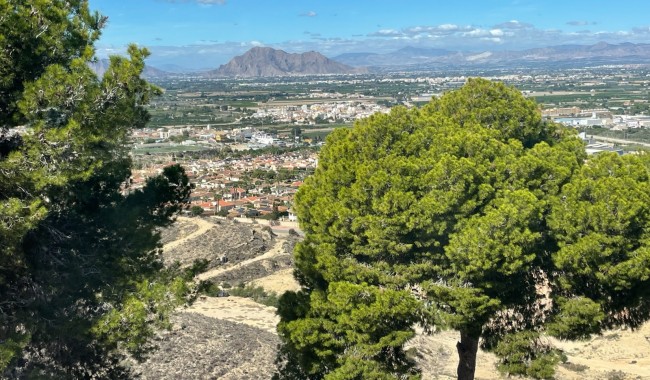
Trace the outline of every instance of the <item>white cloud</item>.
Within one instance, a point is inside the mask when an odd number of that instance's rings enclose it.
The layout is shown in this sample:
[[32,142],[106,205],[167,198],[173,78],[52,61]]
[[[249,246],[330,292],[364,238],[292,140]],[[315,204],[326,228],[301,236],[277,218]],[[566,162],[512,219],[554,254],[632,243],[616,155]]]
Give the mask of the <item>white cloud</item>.
[[489,31],[490,35],[498,37],[504,36],[506,34],[500,29],[493,29]]
[[505,22],[495,25],[494,28],[507,29],[525,29],[534,28],[533,24],[525,23],[521,22],[517,20],[511,20],[506,22]]
[[501,38],[497,37],[482,37],[481,40],[483,41],[497,43],[502,43],[503,41]]
[[318,14],[314,11],[310,11],[305,13],[300,14],[300,16],[307,17],[316,17],[317,15]]
[[405,34],[404,33],[394,29],[382,29],[378,31],[371,34],[371,36],[384,37],[393,37],[402,36]]
[[480,28],[476,28],[474,29],[473,29],[463,33],[462,35],[464,36],[471,37],[482,37],[488,35],[489,35],[489,31]]
[[436,27],[440,30],[447,30],[451,31],[454,30],[458,30],[459,28],[457,25],[453,24],[443,24]]
[[632,28],[632,33],[640,35],[650,34],[650,26],[647,26],[643,27]]

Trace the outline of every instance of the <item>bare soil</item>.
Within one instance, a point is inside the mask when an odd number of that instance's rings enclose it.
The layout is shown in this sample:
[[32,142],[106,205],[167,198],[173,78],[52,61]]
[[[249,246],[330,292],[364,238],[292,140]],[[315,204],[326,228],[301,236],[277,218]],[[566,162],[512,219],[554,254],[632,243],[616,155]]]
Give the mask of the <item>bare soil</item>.
[[197,313],[184,311],[176,314],[172,319],[175,325],[173,331],[163,332],[154,343],[159,347],[145,362],[134,366],[134,374],[145,380],[213,379],[248,380],[269,379],[274,364],[276,348],[279,343],[278,337],[273,333],[240,323],[211,317]]

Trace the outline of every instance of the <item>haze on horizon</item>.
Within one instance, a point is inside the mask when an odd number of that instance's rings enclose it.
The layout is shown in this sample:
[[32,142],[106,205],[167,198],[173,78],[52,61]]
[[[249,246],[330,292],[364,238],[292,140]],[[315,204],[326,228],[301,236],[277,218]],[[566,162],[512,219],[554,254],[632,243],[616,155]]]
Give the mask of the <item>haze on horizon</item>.
[[329,57],[345,53],[367,52],[385,53],[409,46],[421,48],[437,48],[458,51],[513,50],[568,44],[621,43],[625,42],[644,43],[650,41],[650,21],[646,18],[650,11],[650,2],[643,0],[616,2],[605,0],[550,1],[516,0],[462,0],[451,2],[368,0],[351,1],[331,0],[139,0],[132,2],[108,0],[89,0],[90,8],[110,18],[96,49],[100,59],[112,54],[123,54],[129,42],[148,47],[153,54],[147,61],[151,66],[174,65],[190,69],[215,68],[255,46],[267,46],[293,53],[317,51]]

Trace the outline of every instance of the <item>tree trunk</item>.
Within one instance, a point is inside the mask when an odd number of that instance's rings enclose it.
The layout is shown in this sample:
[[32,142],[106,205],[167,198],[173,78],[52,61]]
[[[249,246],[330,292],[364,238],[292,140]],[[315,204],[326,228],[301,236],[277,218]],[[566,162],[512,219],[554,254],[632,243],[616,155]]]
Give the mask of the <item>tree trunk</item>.
[[461,340],[456,345],[459,357],[459,364],[457,370],[457,380],[472,380],[474,379],[476,363],[476,358],[478,347],[479,336],[477,335],[471,334],[465,331],[461,331]]

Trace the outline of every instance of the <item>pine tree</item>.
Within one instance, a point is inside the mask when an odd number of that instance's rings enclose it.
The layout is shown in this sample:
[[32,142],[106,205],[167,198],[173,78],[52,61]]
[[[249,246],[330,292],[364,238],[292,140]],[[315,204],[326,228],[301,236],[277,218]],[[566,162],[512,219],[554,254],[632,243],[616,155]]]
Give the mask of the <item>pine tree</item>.
[[[278,378],[374,378],[378,372],[385,378],[416,377],[417,369],[404,353],[404,344],[412,335],[416,323],[428,328],[452,328],[460,332],[458,379],[473,379],[478,345],[501,354],[501,370],[546,378],[559,358],[556,350],[539,343],[539,334],[545,332],[572,340],[620,323],[635,326],[648,318],[647,230],[650,226],[647,210],[648,174],[647,155],[631,159],[606,156],[586,160],[583,144],[572,132],[543,121],[535,103],[511,87],[481,79],[470,79],[465,86],[442,96],[421,109],[394,108],[389,115],[375,115],[356,124],[353,129],[332,132],[322,150],[315,174],[307,179],[297,194],[295,207],[306,238],[295,248],[296,276],[303,288],[297,293],[287,293],[280,301],[278,330],[283,341]],[[352,372],[349,363],[358,360],[368,363]],[[375,307],[379,295],[388,300]],[[549,300],[541,288],[551,288]],[[330,307],[341,297],[347,300]]]
[[142,353],[153,326],[166,324],[165,313],[179,303],[187,290],[185,280],[162,268],[158,228],[168,225],[189,197],[190,185],[181,166],[167,167],[162,175],[149,179],[142,189],[130,189],[131,164],[128,140],[132,129],[143,126],[149,118],[144,106],[159,90],[140,78],[148,51],[132,46],[128,48],[129,58],[111,57],[110,67],[100,80],[90,69],[87,62],[95,55],[93,47],[106,18],[89,11],[87,1],[2,1],[0,5],[0,218],[0,372],[6,377],[60,378],[121,377],[127,374],[119,365],[120,352],[131,351],[136,357]]

